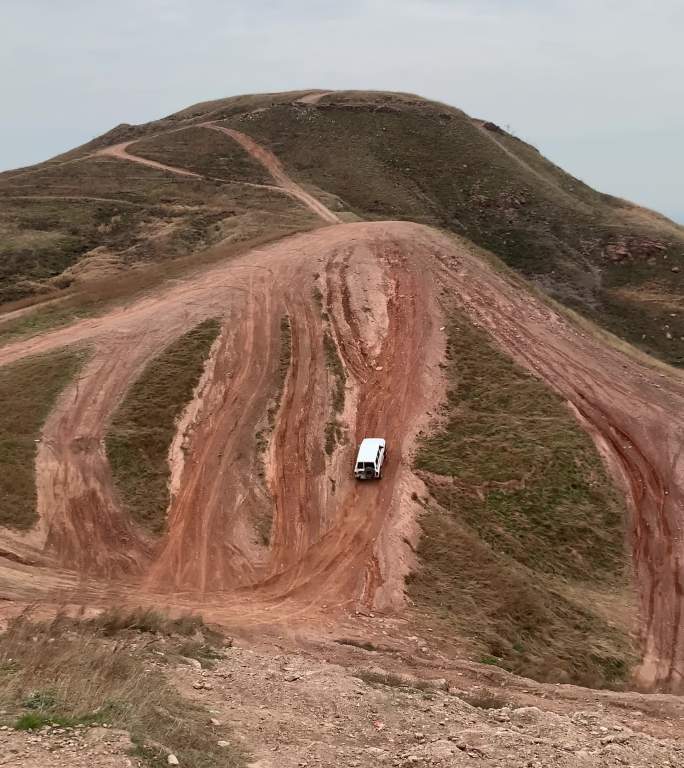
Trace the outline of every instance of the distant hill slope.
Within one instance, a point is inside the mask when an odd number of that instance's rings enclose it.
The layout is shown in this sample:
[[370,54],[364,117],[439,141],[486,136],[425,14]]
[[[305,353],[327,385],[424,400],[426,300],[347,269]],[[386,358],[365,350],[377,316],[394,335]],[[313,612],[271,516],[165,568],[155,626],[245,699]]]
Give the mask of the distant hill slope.
[[[117,271],[141,261],[156,261],[200,249],[226,237],[237,241],[270,232],[275,236],[316,225],[314,219],[293,200],[268,188],[268,178],[238,146],[198,126],[207,120],[240,130],[274,150],[291,175],[334,208],[363,219],[408,219],[452,230],[489,249],[552,296],[642,349],[674,365],[684,365],[684,228],[655,213],[591,189],[544,158],[534,148],[492,124],[471,118],[460,110],[407,94],[368,92],[298,92],[242,96],[199,104],[140,127],[123,125],[77,149],[30,169],[0,174],[0,301],[9,301],[70,285],[84,274]],[[92,153],[128,141],[128,152],[199,174],[186,177]]]

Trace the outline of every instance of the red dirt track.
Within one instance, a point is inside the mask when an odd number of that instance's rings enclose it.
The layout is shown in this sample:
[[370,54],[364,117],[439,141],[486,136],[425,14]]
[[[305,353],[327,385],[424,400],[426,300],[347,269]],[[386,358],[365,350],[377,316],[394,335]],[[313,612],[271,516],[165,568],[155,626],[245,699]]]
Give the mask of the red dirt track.
[[[423,226],[403,221],[332,225],[247,253],[106,315],[0,347],[0,365],[68,345],[87,345],[91,355],[79,378],[60,397],[45,426],[36,459],[39,524],[26,536],[0,530],[0,595],[15,600],[71,598],[98,601],[133,593],[136,599],[205,607],[216,618],[231,616],[247,623],[292,621],[326,611],[401,607],[405,572],[411,566],[410,525],[418,510],[410,495],[421,487],[410,471],[412,440],[443,395],[439,366],[444,353],[438,294],[447,289],[504,350],[566,397],[624,487],[630,503],[629,539],[640,597],[643,656],[637,679],[642,686],[684,691],[684,599],[682,517],[684,502],[684,385],[679,374],[648,365],[567,320],[510,278],[496,271],[467,244]],[[221,317],[222,329],[171,452],[172,494],[166,535],[155,542],[137,528],[117,503],[103,441],[112,413],[147,362],[185,331],[208,317]],[[390,455],[382,482],[356,484],[350,474],[356,443],[367,434],[387,437]],[[268,167],[277,183],[332,224],[340,219],[289,179],[274,156],[240,133],[209,124],[231,136]],[[259,452],[256,441],[274,397],[281,351],[280,322],[286,314],[291,326],[290,364],[266,451]],[[346,373],[345,410],[333,414],[334,376],[326,359],[325,334],[333,340]],[[326,424],[337,417],[345,438],[329,456],[324,447]],[[121,158],[124,144],[108,152]]]

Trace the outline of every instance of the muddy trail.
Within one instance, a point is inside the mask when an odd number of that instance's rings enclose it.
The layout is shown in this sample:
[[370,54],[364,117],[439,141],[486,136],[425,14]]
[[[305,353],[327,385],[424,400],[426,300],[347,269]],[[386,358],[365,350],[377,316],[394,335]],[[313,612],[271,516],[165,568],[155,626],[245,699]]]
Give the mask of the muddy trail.
[[[684,432],[684,385],[679,374],[653,366],[563,317],[515,280],[495,270],[469,244],[408,221],[340,224],[337,216],[289,179],[276,157],[241,133],[210,123],[206,129],[221,131],[265,165],[279,187],[333,225],[244,254],[104,315],[0,347],[0,365],[69,345],[85,346],[89,358],[78,379],[63,392],[46,423],[36,455],[38,523],[27,535],[0,531],[0,597],[21,602],[44,599],[103,604],[135,594],[137,601],[203,609],[206,615],[245,624],[294,623],[373,609],[399,609],[403,603],[403,579],[414,564],[412,546],[419,505],[410,498],[422,487],[410,470],[414,437],[444,396],[440,367],[445,349],[438,296],[443,289],[508,353],[565,397],[623,487],[630,503],[629,539],[640,598],[643,659],[637,675],[640,685],[676,691],[684,689],[683,544],[684,467],[680,437]],[[180,422],[170,455],[171,495],[165,535],[153,540],[130,520],[118,502],[104,446],[106,430],[116,408],[146,364],[182,334],[206,318],[219,318],[223,326],[193,399]],[[371,435],[387,438],[390,457],[381,483],[355,483],[350,472],[359,439]],[[135,157],[124,143],[99,153],[189,176],[195,173]],[[277,375],[283,356],[289,364],[282,383]]]
[[[355,604],[372,604],[375,582],[396,580],[394,596],[401,595],[400,575],[389,569],[378,577],[378,559],[391,564],[392,557],[374,552],[382,527],[393,524],[392,509],[402,505],[403,483],[390,482],[357,488],[348,478],[357,436],[369,429],[384,430],[393,447],[389,479],[410,475],[404,454],[433,393],[442,347],[428,282],[420,266],[420,252],[390,227],[367,225],[326,228],[238,258],[197,278],[110,314],[0,348],[0,364],[74,343],[88,346],[91,357],[78,379],[64,392],[45,427],[36,462],[39,524],[28,536],[4,535],[3,549],[17,553],[2,581],[27,578],[26,562],[50,563],[61,574],[72,572],[89,577],[89,589],[99,592],[102,583],[121,580],[143,584],[152,592],[202,594],[249,589],[276,604],[291,596],[306,603]],[[183,466],[172,469],[179,478],[168,514],[168,530],[162,541],[151,542],[118,509],[103,444],[109,418],[145,363],[183,332],[207,317],[222,317],[223,330],[192,408],[194,416],[184,422]],[[257,451],[255,436],[263,427],[274,396],[272,383],[281,352],[278,330],[283,316],[291,318],[291,362],[267,450]],[[370,342],[363,367],[348,361],[338,335],[354,333],[349,323],[365,323]],[[325,343],[338,349],[346,380],[344,413],[334,413],[332,401],[335,379],[326,362]],[[392,395],[397,407],[388,411],[379,407],[389,380],[404,382],[407,363],[418,372],[410,387],[403,382]],[[328,456],[320,438],[331,418],[341,420],[340,446]],[[344,315],[349,296],[368,309],[355,320]],[[54,586],[50,572],[31,573],[32,585],[39,590],[43,576],[47,592]],[[267,545],[256,533],[258,521],[272,514]],[[319,290],[344,282],[344,286],[320,300]],[[399,328],[416,340],[409,346],[400,343]],[[373,322],[374,314],[389,315],[389,323]],[[355,563],[353,584],[349,578],[349,563]]]

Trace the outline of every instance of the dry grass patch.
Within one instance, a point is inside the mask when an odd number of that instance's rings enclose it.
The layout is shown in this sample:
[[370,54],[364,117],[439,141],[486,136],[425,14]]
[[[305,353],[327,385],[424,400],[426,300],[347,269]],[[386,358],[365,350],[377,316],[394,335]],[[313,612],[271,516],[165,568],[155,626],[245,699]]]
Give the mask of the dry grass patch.
[[397,674],[380,669],[362,669],[354,672],[354,676],[362,680],[369,685],[381,685],[396,688],[402,688],[417,691],[422,691],[426,692],[438,690],[447,690],[448,684],[442,679],[436,680],[424,679],[405,674]]
[[487,689],[466,694],[459,694],[459,698],[474,707],[481,709],[500,709],[508,704],[507,700],[500,695],[495,693]]
[[338,644],[358,648],[364,650],[374,652],[379,650],[377,645],[369,641],[365,641],[352,638],[339,638],[334,641]]
[[[35,622],[26,613],[11,621],[6,632],[0,636],[0,700],[4,722],[20,729],[33,730],[50,723],[68,727],[106,723],[129,731],[137,753],[151,766],[165,766],[168,753],[177,754],[180,764],[204,768],[220,766],[235,768],[244,765],[244,757],[236,749],[216,746],[221,735],[210,723],[210,714],[201,707],[181,697],[165,676],[165,665],[187,642],[187,625],[141,610],[123,612],[109,611],[105,619],[80,620],[61,615],[48,622]],[[193,636],[209,644],[219,653],[222,646],[215,633],[208,633],[201,619],[193,618]]]
[[34,465],[37,441],[40,437],[42,427],[60,392],[76,374],[82,362],[83,355],[72,351],[61,350],[56,352],[23,360],[0,368],[0,485],[0,526],[28,529],[36,521],[36,498]]
[[215,320],[207,320],[177,340],[149,364],[131,388],[114,415],[106,439],[106,447],[116,487],[127,511],[135,520],[154,533],[161,533],[165,523],[165,514],[169,501],[168,487],[169,469],[167,455],[175,433],[177,420],[190,399],[200,377],[210,348],[219,333],[219,323]]
[[287,376],[291,365],[292,349],[292,333],[290,320],[289,316],[285,315],[281,319],[279,333],[279,357],[278,368],[276,372],[275,385],[275,393],[267,414],[269,427],[273,428],[284,390]]
[[331,455],[336,445],[342,442],[344,434],[344,430],[337,417],[344,410],[346,377],[346,372],[343,365],[335,342],[330,332],[325,330],[323,340],[326,366],[333,380],[331,407],[332,414],[325,428],[325,450],[327,454]]
[[268,172],[239,145],[228,136],[212,129],[201,127],[189,127],[189,128],[164,135],[145,139],[136,142],[128,148],[128,153],[191,171],[207,177],[261,184],[272,184],[273,180]]
[[[255,440],[257,467],[259,478],[263,483],[265,476],[264,456],[274,429],[292,359],[292,330],[289,316],[285,313],[280,320],[279,333],[279,357],[274,379],[274,391],[267,410],[265,421],[255,435]],[[270,541],[273,518],[272,505],[264,505],[254,520],[254,525],[260,541],[265,547]]]
[[[219,242],[234,245],[277,238],[320,225],[320,219],[278,190],[252,187],[243,183],[176,176],[168,172],[109,157],[99,157],[58,166],[46,165],[36,172],[14,177],[0,175],[0,304],[43,295],[60,295],[60,291],[76,286],[79,292],[86,276],[82,269],[84,262],[90,271],[102,271],[102,264],[85,262],[95,249],[103,249],[120,272],[138,264],[165,263],[196,254]],[[220,162],[228,157],[243,178],[262,171],[237,145],[233,150],[231,140],[213,131],[194,127],[192,134],[216,143],[217,156],[207,153],[203,160]],[[171,155],[170,164],[182,165],[182,144],[175,145],[184,132],[154,139],[155,148]]]
[[50,293],[47,298],[60,300],[42,303],[46,298],[29,297],[2,305],[2,310],[9,311],[36,305],[31,311],[0,323],[0,345],[62,326],[90,316],[100,315],[110,310],[115,304],[140,298],[147,291],[157,289],[169,280],[182,278],[191,279],[197,271],[299,231],[306,231],[316,227],[318,223],[304,215],[291,221],[270,221],[271,229],[260,216],[255,216],[249,228],[243,229],[238,225],[232,242],[222,242],[199,253],[193,253],[167,261],[163,264],[148,264],[118,273],[95,277],[61,291]]

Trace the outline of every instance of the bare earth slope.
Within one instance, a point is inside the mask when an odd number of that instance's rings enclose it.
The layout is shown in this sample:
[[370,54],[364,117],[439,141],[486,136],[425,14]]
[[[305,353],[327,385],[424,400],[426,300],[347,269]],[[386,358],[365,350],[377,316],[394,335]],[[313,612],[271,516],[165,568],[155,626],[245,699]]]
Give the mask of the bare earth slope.
[[[46,426],[37,461],[41,537],[33,545],[47,551],[60,566],[104,577],[122,573],[143,577],[148,589],[251,591],[252,612],[261,601],[268,616],[291,613],[286,597],[308,606],[374,606],[379,590],[384,605],[397,605],[401,596],[399,552],[377,550],[389,541],[415,484],[405,457],[421,415],[438,401],[441,342],[433,300],[436,284],[457,290],[469,315],[490,329],[500,344],[569,398],[595,435],[600,448],[627,484],[633,508],[631,541],[641,591],[645,656],[640,675],[642,682],[679,688],[682,647],[680,578],[682,479],[677,435],[682,433],[682,384],[575,329],[544,304],[523,293],[464,247],[429,229],[408,223],[346,224],[297,238],[236,260],[122,310],[0,349],[1,364],[79,341],[94,345],[93,357],[77,383],[66,391]],[[108,416],[144,359],[198,320],[225,313],[229,312],[214,372],[201,397],[209,419],[198,417],[189,437],[181,483],[171,508],[166,543],[154,553],[116,510],[101,442]],[[274,547],[267,556],[253,556],[249,526],[251,477],[250,446],[273,345],[263,333],[286,311],[293,317],[294,357],[268,469],[275,504]],[[346,424],[351,441],[330,461],[316,436],[323,431],[330,395],[322,362],[323,319],[313,297],[314,275],[323,272],[333,288],[324,299],[332,330],[348,374]],[[353,486],[347,470],[356,439],[370,432],[385,433],[394,449],[385,482],[375,485]],[[386,325],[350,313],[354,292],[365,288],[352,279],[353,272],[370,259],[378,260],[377,285],[387,303]],[[358,324],[368,324],[377,353],[362,344]],[[21,595],[22,571],[11,567],[5,575]],[[34,573],[32,590],[42,582]]]
[[[410,193],[425,203],[425,223],[391,220],[342,222],[369,212],[360,204],[340,215],[345,189],[325,186],[336,174],[297,183],[286,160],[260,142],[270,109],[260,103],[252,109],[216,102],[147,130],[129,132],[35,169],[0,177],[0,194],[17,193],[17,184],[68,178],[77,191],[88,173],[133,205],[135,217],[122,225],[113,207],[96,227],[89,209],[79,209],[95,242],[138,226],[147,245],[171,208],[187,225],[212,212],[196,239],[162,237],[162,256],[171,241],[189,253],[214,243],[214,263],[98,315],[0,345],[0,366],[64,347],[84,348],[86,355],[79,375],[61,392],[36,445],[37,525],[29,532],[0,529],[0,595],[12,611],[34,601],[96,606],[132,601],[179,610],[198,609],[219,624],[262,635],[276,627],[294,642],[367,627],[364,616],[401,617],[406,607],[404,577],[416,568],[417,521],[426,489],[411,469],[415,442],[438,412],[445,393],[443,294],[454,298],[470,321],[488,333],[498,347],[565,399],[583,428],[588,431],[628,502],[627,542],[637,594],[640,661],[632,682],[645,689],[681,693],[684,658],[682,563],[684,380],[679,373],[577,323],[463,237],[427,225],[448,223],[416,182]],[[148,363],[189,330],[214,317],[222,327],[169,450],[171,499],[160,538],[140,528],[124,513],[106,454],[105,437],[115,411]],[[177,132],[185,120],[199,142],[204,133],[246,153],[240,180],[226,180],[174,163],[156,147],[154,160],[135,153],[135,140]],[[386,436],[391,453],[381,483],[355,483],[349,473],[358,440],[370,434]],[[574,211],[593,205],[592,191],[569,189],[548,167],[505,147],[553,192],[554,206],[570,195]],[[314,228],[231,258],[235,220],[283,234]],[[335,95],[327,92],[283,97],[273,109],[297,109],[307,119]],[[405,652],[412,642],[400,617],[372,629],[374,644],[394,643]],[[678,254],[677,229],[646,215],[646,229],[669,233],[668,254]],[[430,649],[425,641],[424,664],[448,670],[450,655]],[[283,362],[283,322],[289,327],[287,365],[279,395],[275,385]],[[32,243],[65,243],[37,227],[29,232]],[[623,222],[636,213],[629,206],[609,201]],[[114,239],[106,245],[120,255],[137,246]],[[510,140],[482,134],[488,128],[468,123],[487,143]],[[391,116],[413,98],[395,96]],[[369,111],[344,99],[349,115]],[[660,282],[670,301],[678,287]],[[27,236],[26,228],[13,221],[15,236]],[[472,223],[463,228],[479,243]],[[579,270],[571,262],[563,280]]]

